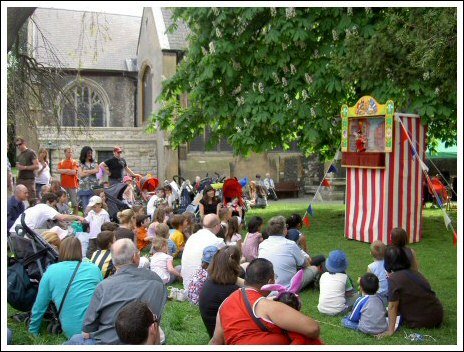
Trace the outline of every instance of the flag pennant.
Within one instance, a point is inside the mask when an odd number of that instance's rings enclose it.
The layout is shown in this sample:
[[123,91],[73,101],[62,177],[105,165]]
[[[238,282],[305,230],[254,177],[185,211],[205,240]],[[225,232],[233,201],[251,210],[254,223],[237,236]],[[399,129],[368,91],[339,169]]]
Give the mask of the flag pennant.
[[457,244],[457,236],[456,231],[454,231],[454,234],[453,243],[455,247]]
[[326,187],[331,188],[331,186],[328,180],[326,179],[324,179],[322,183],[322,186]]
[[319,201],[323,201],[322,195],[321,195],[319,191],[317,191],[315,196],[315,198],[316,196]]
[[442,208],[443,206],[443,204],[440,196],[438,195],[436,195],[436,199],[439,207]]
[[403,127],[401,139],[402,144],[403,143],[408,140],[408,136],[404,128],[405,127]]
[[308,229],[309,231],[310,227],[310,223],[308,214],[306,214],[303,220],[303,222],[306,226]]
[[429,169],[423,161],[419,159],[421,169],[425,172],[428,172],[429,170]]
[[412,152],[412,156],[414,159],[417,155],[417,152],[415,148],[413,147],[415,146],[411,146]]
[[313,212],[312,205],[310,204],[307,209],[307,213],[311,215],[312,218],[314,213]]
[[327,172],[330,173],[337,173],[338,170],[337,169],[334,165],[330,165],[330,166]]
[[451,220],[447,213],[444,210],[444,215],[443,213],[445,225],[448,230],[451,223]]

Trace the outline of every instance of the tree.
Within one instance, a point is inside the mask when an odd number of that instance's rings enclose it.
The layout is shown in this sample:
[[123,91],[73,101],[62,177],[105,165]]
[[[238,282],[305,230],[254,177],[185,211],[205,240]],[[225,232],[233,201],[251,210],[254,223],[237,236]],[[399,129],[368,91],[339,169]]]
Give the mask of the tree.
[[[210,146],[216,145],[220,138],[227,138],[237,154],[248,155],[251,151],[260,152],[282,146],[286,149],[296,140],[301,151],[307,154],[316,152],[327,157],[333,155],[340,143],[340,123],[339,112],[342,104],[352,105],[363,95],[373,95],[380,103],[392,98],[396,102],[398,111],[421,112],[432,127],[447,124],[456,127],[456,100],[444,95],[456,87],[456,61],[440,61],[442,67],[432,73],[433,62],[446,48],[448,54],[456,51],[456,10],[443,8],[427,9],[339,8],[175,8],[174,19],[186,22],[190,29],[189,48],[175,75],[164,83],[160,99],[162,107],[153,117],[153,127],[158,121],[162,128],[169,131],[172,145],[176,147],[200,134],[208,126],[211,130]],[[438,86],[438,94],[431,98],[431,92],[437,92],[437,82],[446,73],[451,82]],[[440,21],[454,11],[454,20],[443,29]],[[179,96],[188,91],[189,106],[181,106]],[[429,130],[431,137],[443,137],[443,133],[434,128]],[[447,135],[448,141],[456,140],[456,132]],[[431,41],[436,44],[432,50],[426,43]],[[427,99],[416,95],[424,92],[428,94]],[[424,80],[426,69],[429,73],[428,79]]]

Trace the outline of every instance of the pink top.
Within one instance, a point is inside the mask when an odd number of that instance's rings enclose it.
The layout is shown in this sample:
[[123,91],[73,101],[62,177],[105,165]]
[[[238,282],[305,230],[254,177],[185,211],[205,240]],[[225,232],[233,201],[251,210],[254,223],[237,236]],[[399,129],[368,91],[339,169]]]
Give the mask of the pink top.
[[246,259],[247,263],[254,259],[258,257],[258,249],[259,245],[263,240],[262,234],[259,232],[255,232],[257,233],[247,233],[242,250],[243,251],[243,255]]

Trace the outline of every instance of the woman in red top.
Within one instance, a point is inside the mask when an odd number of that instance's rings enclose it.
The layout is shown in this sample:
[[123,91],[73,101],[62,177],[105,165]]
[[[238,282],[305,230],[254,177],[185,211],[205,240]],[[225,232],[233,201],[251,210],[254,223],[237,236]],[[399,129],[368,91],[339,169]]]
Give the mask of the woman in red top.
[[[241,289],[234,292],[223,302],[217,314],[215,332],[209,344],[216,344],[265,345],[269,344],[276,345],[284,345],[292,343],[284,330],[298,333],[308,338],[314,339],[318,338],[320,329],[317,322],[283,303],[264,298],[270,293],[261,291],[261,286],[274,282],[274,272],[271,262],[263,258],[257,258],[250,263],[246,270],[245,283],[245,290],[250,306],[246,304],[244,293]],[[264,329],[259,326],[256,320],[260,321],[265,327]]]

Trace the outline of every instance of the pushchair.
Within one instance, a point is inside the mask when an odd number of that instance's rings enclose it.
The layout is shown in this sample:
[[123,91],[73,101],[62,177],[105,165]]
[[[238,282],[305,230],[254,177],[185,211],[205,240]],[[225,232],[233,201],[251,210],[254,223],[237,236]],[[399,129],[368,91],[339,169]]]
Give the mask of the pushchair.
[[[7,301],[13,308],[24,313],[20,313],[13,316],[13,319],[19,322],[28,322],[30,318],[30,312],[37,296],[39,283],[48,266],[57,262],[59,255],[57,251],[35,231],[29,228],[25,222],[25,214],[21,214],[21,224],[15,227],[16,234],[8,234],[8,243],[12,256],[8,258],[8,282]],[[45,316],[51,319],[51,321],[47,328],[48,332],[57,334],[61,333],[61,327],[58,320],[56,308],[52,302]]]
[[150,197],[154,194],[155,194],[156,190],[160,184],[159,180],[151,175],[152,174],[148,174],[143,177],[137,177],[136,180],[136,186],[137,186],[135,191],[136,195],[142,199],[145,203],[147,203]]
[[108,211],[110,219],[113,222],[119,223],[119,220],[117,218],[117,213],[120,211],[131,208],[128,204],[123,201],[123,194],[126,188],[127,188],[127,184],[123,183],[117,183],[105,189],[104,190],[107,199],[106,202],[108,207]]

